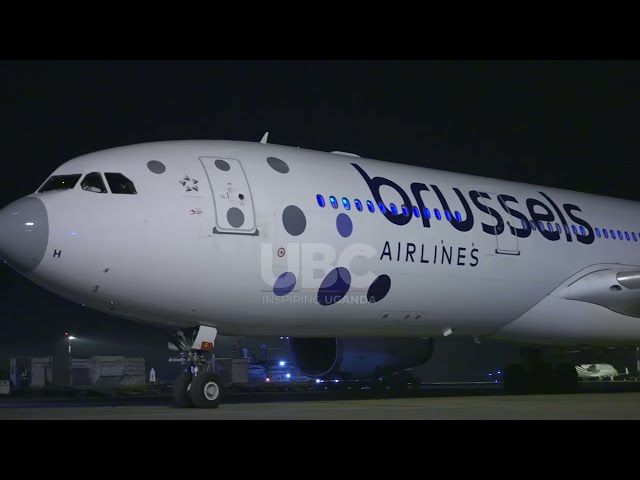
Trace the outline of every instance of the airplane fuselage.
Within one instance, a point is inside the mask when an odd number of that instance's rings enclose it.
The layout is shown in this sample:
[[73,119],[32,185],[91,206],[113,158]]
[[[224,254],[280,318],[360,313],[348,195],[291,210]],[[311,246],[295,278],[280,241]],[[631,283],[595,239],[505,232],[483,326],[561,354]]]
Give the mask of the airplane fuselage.
[[[169,326],[214,325],[221,334],[240,335],[428,337],[445,333],[549,344],[633,344],[640,339],[640,290],[616,283],[617,274],[640,271],[640,209],[636,202],[556,189],[284,146],[227,141],[178,141],[134,145],[88,154],[64,163],[52,175],[81,175],[74,187],[30,195],[45,204],[49,238],[41,259],[27,267],[15,268],[43,287],[87,307],[134,320]],[[121,173],[135,185],[135,193],[114,193],[112,184],[104,194],[81,187],[85,174]]]

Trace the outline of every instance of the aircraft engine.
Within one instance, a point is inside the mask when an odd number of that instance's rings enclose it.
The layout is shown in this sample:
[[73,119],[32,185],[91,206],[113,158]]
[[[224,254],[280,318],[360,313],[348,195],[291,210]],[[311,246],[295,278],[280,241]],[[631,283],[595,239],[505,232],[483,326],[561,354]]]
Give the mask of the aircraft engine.
[[389,374],[426,363],[430,358],[433,352],[433,339],[403,338],[349,338],[290,338],[290,347],[297,365],[305,375],[322,379],[367,379]]

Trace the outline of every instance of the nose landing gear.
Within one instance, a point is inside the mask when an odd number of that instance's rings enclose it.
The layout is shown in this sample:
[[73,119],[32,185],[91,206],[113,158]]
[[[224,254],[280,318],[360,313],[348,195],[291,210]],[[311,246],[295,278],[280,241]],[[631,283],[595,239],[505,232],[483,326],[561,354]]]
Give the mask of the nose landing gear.
[[212,350],[217,332],[213,327],[202,326],[186,331],[181,330],[175,333],[170,344],[170,349],[180,351],[180,357],[169,361],[180,362],[184,367],[184,372],[178,376],[174,384],[173,395],[176,406],[180,408],[194,407],[199,408],[216,408],[222,403],[224,392],[224,387],[221,377],[215,373],[211,359],[207,354]]

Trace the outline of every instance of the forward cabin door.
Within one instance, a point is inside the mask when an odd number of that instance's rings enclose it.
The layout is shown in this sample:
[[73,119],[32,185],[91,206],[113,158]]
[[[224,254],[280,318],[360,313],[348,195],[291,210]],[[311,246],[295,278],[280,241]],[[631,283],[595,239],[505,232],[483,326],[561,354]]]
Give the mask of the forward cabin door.
[[215,223],[212,228],[212,234],[232,234],[259,235],[256,226],[253,199],[245,173],[239,160],[230,158],[214,157],[199,157],[206,172],[214,203]]

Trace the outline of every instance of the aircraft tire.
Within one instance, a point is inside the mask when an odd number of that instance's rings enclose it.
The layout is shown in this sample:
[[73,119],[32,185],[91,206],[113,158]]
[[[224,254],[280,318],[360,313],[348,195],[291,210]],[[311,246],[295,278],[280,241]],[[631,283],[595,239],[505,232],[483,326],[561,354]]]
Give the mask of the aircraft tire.
[[189,408],[193,406],[193,404],[189,392],[189,387],[191,384],[193,379],[193,375],[189,372],[184,372],[177,377],[174,385],[173,392],[173,396],[175,405],[179,408]]
[[224,390],[223,384],[221,378],[216,374],[211,372],[205,371],[196,376],[191,385],[189,392],[194,406],[198,408],[217,408],[221,403],[223,398]]

